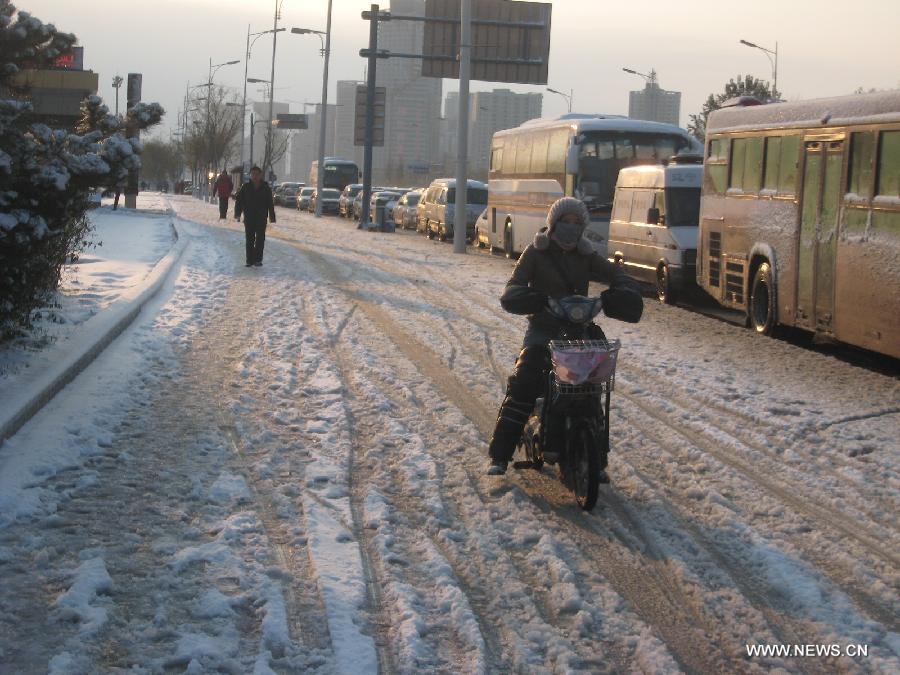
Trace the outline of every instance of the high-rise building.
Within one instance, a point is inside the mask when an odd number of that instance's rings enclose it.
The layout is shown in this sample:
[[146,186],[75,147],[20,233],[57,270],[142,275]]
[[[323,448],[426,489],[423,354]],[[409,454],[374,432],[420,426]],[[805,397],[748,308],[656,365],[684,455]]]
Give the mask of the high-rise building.
[[629,117],[633,119],[653,121],[679,125],[680,117],[680,102],[681,92],[664,90],[659,86],[655,70],[651,70],[644,89],[639,91],[631,91],[629,95]]
[[[321,104],[316,104],[314,113],[308,113],[308,129],[290,132],[290,143],[288,153],[289,160],[286,175],[290,180],[307,182],[312,162],[318,159],[321,117]],[[335,156],[336,122],[336,104],[327,104],[325,156]]]
[[[441,78],[421,77],[421,61],[417,59],[390,58],[377,61],[376,85],[386,87],[385,140],[384,150],[373,155],[373,169],[376,183],[417,184],[424,182],[433,163],[439,161],[438,152],[440,126]],[[378,47],[392,52],[403,53],[421,53],[424,29],[423,21],[391,21],[379,23]],[[425,0],[391,0],[391,12],[400,15],[424,16]]]

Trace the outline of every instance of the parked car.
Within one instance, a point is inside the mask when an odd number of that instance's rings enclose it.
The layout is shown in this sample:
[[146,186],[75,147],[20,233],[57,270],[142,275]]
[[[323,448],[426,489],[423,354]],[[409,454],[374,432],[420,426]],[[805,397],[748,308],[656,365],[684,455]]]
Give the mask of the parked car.
[[309,212],[314,213],[317,207],[317,203],[321,200],[323,214],[339,214],[339,203],[341,195],[341,191],[330,188],[323,188],[320,198],[318,191],[314,192],[310,198],[308,208]]
[[[455,217],[456,180],[448,178],[434,180],[424,194],[417,207],[417,231],[423,230],[428,238],[437,237],[442,241],[453,237]],[[487,183],[468,179],[467,184],[466,227],[466,235],[469,240],[474,240],[476,220],[487,205],[488,197]]]
[[343,217],[350,218],[353,213],[353,199],[362,191],[363,185],[361,184],[355,183],[347,185],[341,193],[339,201],[339,215]]
[[296,200],[296,208],[299,210],[307,210],[308,206],[309,200],[315,189],[311,187],[304,187],[297,193]]
[[693,291],[696,287],[696,261],[701,191],[703,176],[702,158],[698,156],[692,164],[689,158],[664,165],[630,167],[620,170],[617,180],[609,231],[608,254],[610,259],[623,265],[626,272],[635,279],[655,285],[660,302],[673,304],[681,293]]
[[296,208],[297,198],[297,194],[301,188],[288,186],[282,192],[281,200],[283,206],[290,208]]
[[273,191],[273,201],[276,206],[294,206],[294,199],[291,199],[289,204],[286,198],[288,191],[293,191],[294,196],[296,195],[296,191],[301,188],[305,184],[297,182],[281,182]]
[[394,209],[393,214],[393,218],[396,225],[402,229],[414,228],[415,224],[417,207],[423,191],[423,189],[416,189],[408,192],[401,197]]
[[94,209],[101,207],[101,191],[95,188],[91,189],[88,195],[88,209]]
[[394,231],[395,228],[393,219],[391,216],[392,211],[389,205],[396,202],[402,196],[397,192],[385,190],[381,190],[373,193],[370,200],[369,217],[370,222],[378,226],[381,231]]

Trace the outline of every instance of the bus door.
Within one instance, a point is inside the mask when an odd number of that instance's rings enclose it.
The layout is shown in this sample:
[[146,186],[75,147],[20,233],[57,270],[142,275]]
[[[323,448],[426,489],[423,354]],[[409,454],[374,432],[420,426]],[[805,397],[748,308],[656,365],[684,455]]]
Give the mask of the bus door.
[[800,217],[797,275],[798,284],[796,325],[810,330],[829,332],[833,330],[835,268],[841,180],[843,163],[844,138],[832,136],[828,138],[810,139],[805,140],[805,166]]

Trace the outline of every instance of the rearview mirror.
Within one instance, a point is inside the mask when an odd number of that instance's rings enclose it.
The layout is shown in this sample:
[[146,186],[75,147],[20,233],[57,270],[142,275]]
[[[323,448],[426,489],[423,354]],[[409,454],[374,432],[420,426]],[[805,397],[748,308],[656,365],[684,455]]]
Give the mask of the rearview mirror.
[[659,224],[660,218],[660,212],[658,208],[654,207],[648,209],[646,220],[646,224]]
[[579,169],[579,146],[573,143],[573,144],[569,146],[566,157],[566,173],[573,174],[577,174]]

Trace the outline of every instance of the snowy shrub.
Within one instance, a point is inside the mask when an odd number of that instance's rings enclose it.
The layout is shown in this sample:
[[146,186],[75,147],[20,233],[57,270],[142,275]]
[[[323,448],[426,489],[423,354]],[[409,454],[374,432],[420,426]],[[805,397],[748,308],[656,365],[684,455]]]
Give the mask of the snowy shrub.
[[127,112],[123,120],[111,114],[99,96],[89,96],[82,104],[82,116],[75,130],[55,129],[32,120],[32,106],[21,98],[28,94],[14,77],[23,69],[44,67],[72,48],[77,39],[0,0],[0,175],[0,339],[6,339],[26,329],[32,312],[49,300],[59,283],[63,266],[75,260],[91,232],[86,215],[90,190],[124,183],[130,171],[140,169],[140,140],[126,136],[159,122],[165,112],[157,103],[139,104]]

